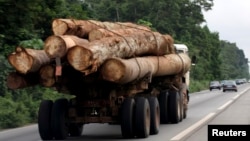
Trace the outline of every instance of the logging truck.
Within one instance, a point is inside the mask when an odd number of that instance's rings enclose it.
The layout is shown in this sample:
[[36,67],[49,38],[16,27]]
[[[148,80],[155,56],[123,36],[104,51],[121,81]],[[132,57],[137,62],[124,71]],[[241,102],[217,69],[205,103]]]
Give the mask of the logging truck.
[[[81,73],[78,74],[74,72],[76,76],[68,82],[68,88],[71,89],[71,93],[77,96],[73,99],[59,99],[55,101],[47,100],[42,100],[39,110],[38,125],[41,138],[45,140],[50,139],[64,139],[70,136],[80,136],[83,130],[84,124],[95,123],[101,123],[120,124],[122,136],[125,138],[145,138],[159,132],[160,124],[175,124],[181,121],[187,117],[188,99],[189,71],[184,73],[155,77],[154,78],[150,72],[143,77],[130,83],[122,84],[111,83],[107,81],[99,81],[93,80],[95,76],[90,76],[89,78],[81,79]],[[188,48],[184,45],[174,44],[177,52],[187,54]],[[186,63],[183,59],[181,63]],[[181,61],[182,58],[177,55]],[[182,67],[181,70],[185,70]],[[72,82],[77,81],[78,83]],[[182,64],[183,67],[186,66]]]
[[45,100],[41,101],[38,113],[38,128],[41,139],[46,140],[62,140],[74,136],[80,136],[83,131],[84,124],[99,123],[117,124],[121,126],[121,135],[125,138],[143,138],[159,133],[160,124],[175,124],[181,122],[187,115],[189,96],[189,73],[191,66],[192,60],[188,55],[188,49],[186,45],[182,44],[174,44],[171,36],[152,31],[149,28],[131,23],[115,23],[90,20],[55,19],[52,24],[54,34],[45,40],[44,50],[29,49],[21,47],[17,47],[15,51],[8,56],[8,62],[17,70],[7,76],[7,86],[12,89],[22,88],[39,84],[43,86],[52,88],[58,92],[72,95],[74,97],[69,99],[63,98],[55,100]]

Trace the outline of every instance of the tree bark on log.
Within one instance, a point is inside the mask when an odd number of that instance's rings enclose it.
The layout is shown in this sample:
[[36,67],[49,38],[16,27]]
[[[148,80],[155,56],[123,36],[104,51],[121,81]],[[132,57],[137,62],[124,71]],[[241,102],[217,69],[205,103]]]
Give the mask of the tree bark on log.
[[154,55],[158,56],[168,54],[174,52],[173,46],[169,44],[168,40],[164,36],[157,32],[138,32],[128,36],[118,37],[112,37],[102,38],[101,40],[97,40],[90,42],[88,47],[79,46],[75,46],[69,49],[67,55],[67,59],[70,65],[77,70],[82,72],[86,75],[93,72],[96,72],[99,66],[108,58],[112,57],[125,58],[129,58],[137,56]]
[[135,80],[142,78],[147,74],[150,73],[152,77],[159,76],[171,75],[180,74],[180,73],[184,74],[188,71],[189,71],[191,65],[191,61],[188,55],[187,55],[183,53],[179,54],[170,54],[162,56],[150,56],[131,58],[132,59],[111,58],[107,59],[103,64],[100,69],[101,75],[103,79],[109,81],[122,84],[134,81]]
[[8,57],[8,60],[11,65],[19,72],[23,74],[25,74],[29,72],[35,72],[39,70],[41,66],[50,62],[50,60],[48,56],[47,55],[44,50],[40,50],[25,48],[18,46],[17,48],[16,46],[15,52],[11,53]]
[[173,47],[164,36],[157,32],[139,32],[121,37],[112,37],[102,38],[101,40],[97,40],[90,42],[88,47],[77,46],[70,48],[67,54],[67,58],[69,63],[77,70],[82,72],[86,74],[86,75],[93,72],[96,72],[98,68],[106,59],[111,57],[126,58],[130,58],[136,56],[155,55],[160,56],[158,55],[163,55],[171,53],[174,51]]
[[38,73],[31,73],[25,74],[21,74],[17,72],[10,72],[7,77],[7,79],[6,83],[7,87],[14,90],[14,89],[18,89],[25,88],[31,86],[33,86],[39,84],[39,77]]
[[98,29],[92,30],[89,34],[88,38],[90,42],[96,40],[98,40],[105,37],[120,36],[122,36],[128,34],[133,34],[137,32],[152,32],[148,30],[143,30],[135,28],[128,28],[126,29],[120,29],[112,30],[102,29]]
[[92,20],[84,20],[66,19],[56,19],[52,21],[52,30],[55,35],[67,35],[65,34],[71,35],[75,35],[82,38],[86,38],[87,40],[89,32],[95,29],[103,28],[106,29],[121,29],[134,27],[132,28],[138,28],[142,29],[149,30],[149,28],[145,26],[135,24],[127,22],[126,23],[118,22],[104,22]]
[[174,40],[171,35],[167,34],[166,34],[164,35],[163,35],[169,44],[170,48],[172,49],[171,53],[176,53],[174,45]]
[[51,36],[50,36],[45,40],[44,49],[47,54],[50,58],[54,58],[58,57],[61,58],[65,56],[69,48],[70,48],[76,45],[80,45],[87,46],[87,45],[89,42],[88,40],[81,38],[78,37],[73,35],[53,35]]

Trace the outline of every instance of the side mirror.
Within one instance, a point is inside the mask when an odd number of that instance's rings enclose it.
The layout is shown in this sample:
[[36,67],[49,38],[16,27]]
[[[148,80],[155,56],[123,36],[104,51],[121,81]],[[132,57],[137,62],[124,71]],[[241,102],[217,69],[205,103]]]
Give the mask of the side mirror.
[[192,65],[195,65],[197,62],[197,57],[196,56],[192,56],[191,61]]

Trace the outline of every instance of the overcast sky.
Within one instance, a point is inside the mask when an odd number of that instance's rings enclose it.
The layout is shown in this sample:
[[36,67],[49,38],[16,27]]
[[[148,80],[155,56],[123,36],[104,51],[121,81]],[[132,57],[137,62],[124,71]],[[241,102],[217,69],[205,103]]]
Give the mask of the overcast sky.
[[214,5],[210,11],[206,12],[203,13],[207,22],[207,24],[211,32],[218,32],[219,34],[220,40],[225,40],[231,43],[236,43],[236,44],[238,48],[243,50],[246,58],[250,61],[250,0],[214,0]]

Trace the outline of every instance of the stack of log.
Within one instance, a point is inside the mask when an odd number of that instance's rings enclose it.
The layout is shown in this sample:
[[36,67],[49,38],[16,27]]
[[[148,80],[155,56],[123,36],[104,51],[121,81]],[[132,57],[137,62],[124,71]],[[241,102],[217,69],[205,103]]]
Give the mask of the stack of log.
[[169,35],[164,35],[153,31],[147,27],[128,22],[104,22],[92,20],[58,19],[52,21],[52,30],[54,34],[48,37],[44,42],[44,46],[43,50],[39,50],[20,47],[21,46],[16,47],[15,51],[8,56],[9,63],[13,66],[16,71],[15,72],[11,72],[7,78],[7,86],[12,89],[24,88],[25,87],[40,84],[47,87],[52,87],[57,82],[57,77],[61,77],[64,75],[63,70],[64,67],[72,67],[76,72],[81,72],[84,77],[97,72],[101,78],[111,82],[123,84],[128,83],[143,77],[148,73],[152,76],[171,75],[179,73],[184,73],[188,71],[191,63],[189,57],[184,54],[177,55],[173,46],[173,38]]

